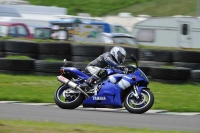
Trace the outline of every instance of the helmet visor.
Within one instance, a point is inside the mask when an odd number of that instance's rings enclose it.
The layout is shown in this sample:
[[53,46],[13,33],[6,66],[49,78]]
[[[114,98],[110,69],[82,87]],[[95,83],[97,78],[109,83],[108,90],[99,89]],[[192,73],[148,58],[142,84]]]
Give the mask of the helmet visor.
[[125,60],[126,56],[125,56],[119,51],[117,52],[118,58],[119,63],[123,63]]

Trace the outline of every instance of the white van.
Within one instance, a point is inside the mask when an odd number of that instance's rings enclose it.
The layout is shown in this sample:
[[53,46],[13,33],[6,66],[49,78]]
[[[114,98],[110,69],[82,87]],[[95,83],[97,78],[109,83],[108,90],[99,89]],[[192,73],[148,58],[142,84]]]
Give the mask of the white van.
[[132,34],[137,40],[139,44],[141,44],[151,46],[158,46],[173,47],[194,48],[200,48],[200,43],[199,45],[200,39],[200,22],[199,18],[195,17],[185,16],[178,16],[174,17],[153,17],[146,20],[138,23],[133,27],[133,31]]

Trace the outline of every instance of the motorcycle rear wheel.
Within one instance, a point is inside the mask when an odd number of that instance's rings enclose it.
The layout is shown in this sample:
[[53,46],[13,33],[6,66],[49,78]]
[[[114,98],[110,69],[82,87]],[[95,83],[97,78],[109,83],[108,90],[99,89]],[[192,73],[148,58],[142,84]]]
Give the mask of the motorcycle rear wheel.
[[154,102],[154,96],[152,92],[148,89],[143,89],[141,93],[142,94],[138,96],[140,97],[138,101],[133,95],[132,97],[132,92],[129,92],[125,97],[124,102],[124,106],[128,112],[129,111],[131,113],[141,114],[146,112],[147,111],[153,106]]
[[70,94],[66,94],[69,96],[65,96],[65,92],[68,88],[69,89],[71,88],[69,87],[64,84],[62,84],[56,91],[54,95],[54,100],[57,106],[58,106],[63,109],[74,109],[80,106],[84,100],[85,98],[85,97],[82,93]]

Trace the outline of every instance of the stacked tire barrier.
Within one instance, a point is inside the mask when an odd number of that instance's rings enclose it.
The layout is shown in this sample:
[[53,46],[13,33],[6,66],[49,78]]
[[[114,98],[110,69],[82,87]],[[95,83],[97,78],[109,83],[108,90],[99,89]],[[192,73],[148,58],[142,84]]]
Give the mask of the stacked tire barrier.
[[104,46],[96,45],[87,45],[76,44],[72,45],[71,53],[72,61],[75,62],[88,62],[93,60],[97,57],[104,52]]
[[193,70],[191,70],[190,80],[194,83],[200,83],[200,70],[199,72],[200,68],[200,52],[198,51],[174,51],[173,56],[174,61],[173,64],[177,67],[189,68]]
[[174,51],[173,54],[173,60],[174,60],[173,64],[178,67],[184,67],[194,69],[200,69],[200,52],[192,51]]
[[192,83],[196,83],[194,84],[199,83],[200,83],[200,70],[192,70],[191,73],[191,79]]
[[36,60],[32,59],[25,60],[19,59],[14,59],[0,58],[0,71],[4,73],[22,74],[33,73],[34,69],[34,61]]
[[[34,73],[40,75],[56,75],[60,74],[60,69],[64,64],[62,59],[68,59],[67,66],[70,67],[75,67],[84,70],[87,64],[103,53],[111,50],[114,45],[100,45],[72,44],[65,42],[53,42],[39,43],[28,41],[11,40],[7,41],[0,41],[0,72],[11,73],[20,73],[24,74],[29,73]],[[124,65],[133,64],[131,58],[131,54],[134,54],[138,60],[139,65],[142,71],[153,80],[165,82],[170,83],[184,83],[189,80],[195,83],[200,83],[200,52],[195,51],[183,51],[179,50],[175,51],[165,50],[141,49],[127,46],[123,46],[127,52],[127,56]],[[9,55],[21,55],[28,56],[32,59],[14,59],[4,58]],[[46,59],[56,59],[50,62]],[[174,67],[167,68],[168,64]]]
[[38,58],[36,59],[42,60],[49,59],[49,58],[62,60],[64,59],[71,60],[71,44],[69,43],[64,43],[60,42],[56,43],[55,42],[53,42],[48,43],[38,43],[37,52],[38,50]]
[[91,61],[98,57],[98,56],[104,52],[104,46],[102,45],[91,45],[81,44],[83,45],[79,44],[75,44],[71,45],[71,60],[73,63],[72,62],[72,67],[76,67],[82,70],[84,70],[87,64]]
[[11,40],[9,41],[5,41],[4,44],[4,48],[5,54],[6,56],[11,55],[22,55],[30,57],[34,59],[37,59],[37,43],[29,41],[23,41],[15,40]]
[[0,58],[5,56],[4,51],[4,41],[0,41]]
[[139,64],[141,67],[141,68],[147,76],[151,76],[151,67],[157,66],[170,65],[172,62],[172,51],[164,50],[160,50],[144,49],[139,49],[138,52],[139,60]]
[[139,63],[143,66],[153,66],[168,65],[172,63],[172,51],[162,50],[154,50],[140,49],[139,52]]
[[168,83],[183,83],[187,82],[187,81],[190,77],[190,73],[191,69],[185,68],[167,68],[155,67],[151,67],[150,70],[151,75],[150,73],[152,79],[156,81]]
[[35,74],[40,75],[59,75],[60,73],[60,67],[63,66],[63,62],[50,62],[43,60],[35,60],[34,65]]

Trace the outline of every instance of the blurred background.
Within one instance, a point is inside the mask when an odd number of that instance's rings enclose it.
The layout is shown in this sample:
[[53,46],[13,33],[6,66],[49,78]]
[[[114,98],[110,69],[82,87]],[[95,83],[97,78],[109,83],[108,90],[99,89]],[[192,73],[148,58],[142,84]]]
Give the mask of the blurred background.
[[[131,63],[130,54],[134,53],[138,59],[140,65],[147,75],[151,76],[152,67],[161,67],[162,69],[180,69],[186,72],[184,80],[188,79],[192,74],[195,81],[200,81],[199,71],[200,67],[200,62],[199,60],[200,54],[199,50],[200,46],[200,24],[199,20],[200,12],[200,0],[167,0],[163,1],[159,0],[109,0],[105,1],[97,0],[85,0],[67,1],[59,0],[55,1],[51,0],[0,0],[0,57],[4,58],[22,56],[26,56],[34,60],[34,66],[31,70],[47,73],[54,71],[53,68],[57,71],[60,64],[47,64],[45,68],[44,60],[50,59],[57,60],[61,60],[65,58],[70,62],[69,66],[79,67],[84,69],[85,65],[102,53],[110,50],[112,46],[120,45],[125,47],[128,52],[128,55],[125,63]],[[162,79],[169,80],[168,76],[162,77],[162,71],[160,76],[156,75],[154,79]],[[14,69],[5,65],[0,67],[2,71]],[[183,75],[182,71],[176,80],[182,80]],[[1,59],[5,63],[5,59]],[[49,68],[48,72],[46,68]],[[164,72],[165,74],[170,72]]]

